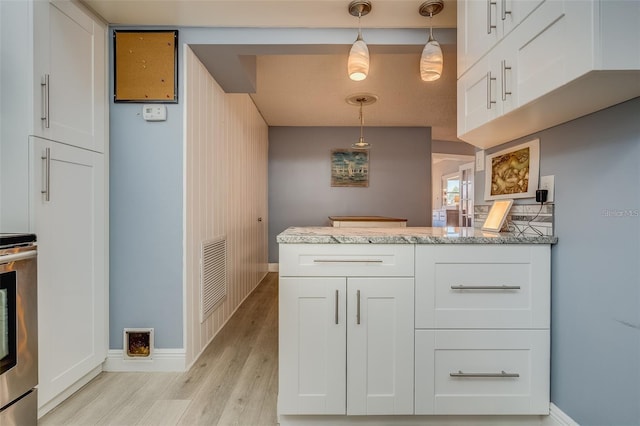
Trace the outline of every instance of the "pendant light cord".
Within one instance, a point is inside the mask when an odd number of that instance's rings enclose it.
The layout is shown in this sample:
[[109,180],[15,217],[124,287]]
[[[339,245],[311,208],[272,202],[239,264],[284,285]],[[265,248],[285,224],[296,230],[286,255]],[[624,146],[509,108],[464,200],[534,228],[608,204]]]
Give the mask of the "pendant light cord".
[[362,142],[363,138],[363,108],[363,101],[360,101],[360,139]]
[[361,27],[361,19],[362,13],[360,10],[358,13],[358,33],[357,40],[363,40],[362,36]]
[[433,34],[432,29],[433,31],[432,19],[433,15],[432,11],[429,15],[430,23],[429,33],[429,37],[428,42],[434,41]]

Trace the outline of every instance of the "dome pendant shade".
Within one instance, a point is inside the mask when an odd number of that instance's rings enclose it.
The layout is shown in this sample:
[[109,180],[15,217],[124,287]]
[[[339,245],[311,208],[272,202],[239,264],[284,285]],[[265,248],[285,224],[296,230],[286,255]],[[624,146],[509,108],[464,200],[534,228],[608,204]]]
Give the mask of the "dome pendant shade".
[[348,73],[351,80],[358,81],[362,81],[367,77],[369,70],[369,51],[367,45],[359,36],[351,48],[348,60]]
[[362,135],[359,139],[359,141],[353,144],[352,143],[352,148],[357,149],[368,149],[370,148],[370,144],[366,142],[365,141],[363,136]]
[[422,81],[435,81],[441,77],[443,66],[443,56],[442,51],[438,42],[430,37],[422,52],[420,63],[420,73]]

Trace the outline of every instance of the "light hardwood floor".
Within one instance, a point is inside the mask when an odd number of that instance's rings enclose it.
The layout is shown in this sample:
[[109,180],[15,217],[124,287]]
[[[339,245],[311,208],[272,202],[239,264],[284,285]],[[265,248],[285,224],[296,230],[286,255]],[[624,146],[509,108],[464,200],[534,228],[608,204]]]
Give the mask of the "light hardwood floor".
[[278,273],[269,273],[241,306],[189,371],[182,373],[103,373],[41,419],[38,424],[44,426],[57,425],[154,425],[276,425],[278,322],[278,305],[277,301]]

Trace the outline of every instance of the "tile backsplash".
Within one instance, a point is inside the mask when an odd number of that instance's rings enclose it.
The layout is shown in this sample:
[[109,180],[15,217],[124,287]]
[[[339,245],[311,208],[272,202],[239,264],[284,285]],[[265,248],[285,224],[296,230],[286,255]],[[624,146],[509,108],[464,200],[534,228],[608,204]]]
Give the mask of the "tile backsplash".
[[[519,234],[530,236],[541,235],[550,236],[554,236],[554,204],[514,204],[511,209],[507,217],[503,230]],[[492,205],[476,205],[474,209],[474,227],[481,228]]]

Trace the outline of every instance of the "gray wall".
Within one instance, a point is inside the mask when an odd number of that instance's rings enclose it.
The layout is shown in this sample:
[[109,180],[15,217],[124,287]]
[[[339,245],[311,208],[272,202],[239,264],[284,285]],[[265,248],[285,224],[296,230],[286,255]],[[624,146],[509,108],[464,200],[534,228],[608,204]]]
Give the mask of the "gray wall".
[[372,145],[370,152],[370,182],[367,188],[330,187],[330,153],[332,149],[348,147],[359,138],[359,128],[343,127],[270,127],[269,139],[269,262],[274,263],[278,262],[277,234],[291,226],[327,226],[329,215],[374,215],[406,218],[409,226],[429,226],[431,219],[431,128],[386,128],[366,127],[364,133],[366,141]]
[[[154,327],[156,348],[183,348],[183,233],[182,199],[183,171],[183,69],[182,52],[184,44],[250,44],[270,46],[305,45],[350,45],[353,41],[353,29],[271,28],[179,28],[179,104],[167,104],[168,118],[166,122],[145,122],[141,117],[142,104],[110,103],[110,291],[109,320],[111,349],[121,349],[123,327]],[[424,45],[424,30],[416,29],[367,29],[367,42],[374,44],[408,45]],[[110,44],[110,93],[113,93],[113,50]],[[455,33],[451,31],[443,33],[443,40],[455,41]],[[159,28],[114,26],[109,29],[155,29]]]
[[[179,104],[167,104],[167,122],[146,122],[141,118],[142,104],[114,103],[111,95],[110,114],[110,210],[110,266],[109,313],[110,349],[122,349],[123,327],[153,327],[155,348],[183,348],[182,275],[183,240],[182,229],[182,150],[182,93],[180,84]],[[113,93],[113,68],[110,67],[110,93]],[[110,64],[113,64],[113,49],[110,45]]]
[[[540,175],[555,175],[555,223],[559,243],[552,248],[552,309],[551,400],[581,425],[640,425],[640,119],[640,97],[627,102],[533,135],[540,139]],[[484,195],[484,172],[476,173],[476,200],[482,200]],[[527,137],[492,149],[489,153],[531,139]]]

